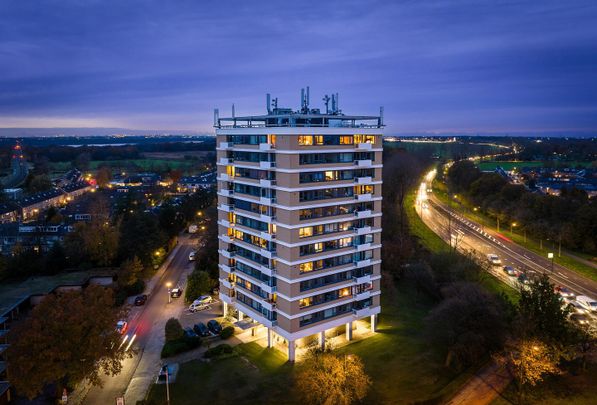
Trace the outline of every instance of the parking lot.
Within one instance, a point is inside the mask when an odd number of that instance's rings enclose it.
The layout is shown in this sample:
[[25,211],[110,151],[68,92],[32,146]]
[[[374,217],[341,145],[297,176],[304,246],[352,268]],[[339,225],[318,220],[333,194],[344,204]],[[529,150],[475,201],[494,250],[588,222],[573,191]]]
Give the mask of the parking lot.
[[179,318],[183,328],[190,327],[192,328],[194,325],[201,322],[205,324],[210,320],[215,319],[220,323],[223,319],[223,309],[222,302],[215,296],[213,302],[208,305],[205,309],[193,312],[188,309],[188,304],[184,309],[181,314]]

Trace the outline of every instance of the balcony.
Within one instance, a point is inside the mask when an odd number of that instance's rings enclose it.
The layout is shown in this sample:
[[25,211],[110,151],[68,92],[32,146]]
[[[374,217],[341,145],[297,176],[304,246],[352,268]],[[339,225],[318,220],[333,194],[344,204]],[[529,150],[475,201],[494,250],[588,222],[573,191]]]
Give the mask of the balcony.
[[371,143],[358,143],[360,144],[356,144],[356,149],[359,150],[371,150],[373,146],[373,144]]
[[221,235],[220,237],[222,241],[222,242],[227,243],[232,243],[233,241],[233,240],[230,236],[226,235]]
[[233,159],[231,158],[227,158],[221,157],[219,161],[220,164],[223,165],[229,165],[233,163]]
[[234,192],[233,190],[229,189],[221,189],[220,191],[221,195],[226,196],[224,197],[229,197],[233,196]]
[[265,300],[260,302],[263,308],[264,308],[270,311],[273,311],[276,306],[276,303],[272,301],[268,300]]
[[234,225],[232,224],[227,220],[221,219],[223,220],[218,221],[220,225],[224,226],[224,227],[228,228]]
[[276,185],[276,181],[274,180],[260,179],[260,186],[263,187],[271,187]]
[[353,277],[353,282],[354,280],[355,284],[359,284],[370,283],[371,281],[371,275],[369,274],[367,275],[366,275],[358,277]]
[[277,200],[273,197],[260,197],[260,203],[266,205],[270,205],[275,203],[276,201]]
[[235,266],[230,266],[223,264],[219,264],[219,266],[224,272],[228,273],[232,273],[236,271],[236,270]]
[[372,211],[370,210],[364,210],[362,211],[355,211],[355,216],[358,218],[364,218],[369,217],[372,215]]
[[369,184],[373,181],[371,176],[367,176],[365,177],[357,177],[354,179],[356,184]]
[[368,234],[372,232],[372,227],[370,226],[364,226],[366,227],[357,228],[353,228],[355,234],[357,235],[361,235]]
[[262,290],[270,294],[274,293],[277,291],[277,287],[275,286],[270,286],[265,283],[261,283],[260,286]]
[[220,142],[220,146],[218,146],[222,149],[228,149],[233,147],[233,143],[231,142]]
[[371,201],[372,199],[372,194],[370,193],[366,193],[364,194],[355,194],[355,196],[354,196],[357,201]]
[[353,309],[353,315],[357,318],[362,318],[367,316],[370,315],[370,308],[366,307],[365,308],[359,309]]
[[235,255],[235,253],[224,249],[220,249],[219,251],[221,255],[229,259],[233,258]]
[[355,160],[355,162],[354,162],[356,166],[365,168],[367,167],[371,167],[372,165],[372,160],[368,159],[364,159],[362,160]]
[[371,249],[372,245],[372,243],[363,243],[365,244],[360,244],[355,246],[356,251],[359,252]]
[[221,210],[225,212],[233,212],[234,208],[234,205],[232,204],[221,204],[217,207]]
[[274,146],[272,144],[268,143],[260,143],[259,146],[259,150],[262,151],[268,151],[274,148]]
[[260,232],[260,237],[268,241],[273,241],[271,240],[275,239],[275,234],[273,234],[266,232]]
[[273,258],[275,256],[276,252],[265,249],[261,248],[263,249],[260,249],[260,255],[269,259]]
[[234,288],[235,287],[235,283],[234,282],[227,279],[220,279],[220,283],[225,287],[230,290]]
[[220,174],[219,179],[219,180],[224,181],[228,181],[232,178],[227,174],[224,173]]
[[270,169],[274,167],[275,167],[275,162],[262,161],[258,163],[260,164],[259,165],[260,169]]
[[260,214],[260,220],[267,223],[271,223],[275,220],[275,216],[273,216],[265,214]]
[[360,268],[368,266],[372,265],[371,264],[372,259],[363,259],[365,260],[360,260],[356,262],[355,263],[355,267]]
[[364,291],[353,295],[354,300],[359,301],[367,299],[371,297],[371,291]]

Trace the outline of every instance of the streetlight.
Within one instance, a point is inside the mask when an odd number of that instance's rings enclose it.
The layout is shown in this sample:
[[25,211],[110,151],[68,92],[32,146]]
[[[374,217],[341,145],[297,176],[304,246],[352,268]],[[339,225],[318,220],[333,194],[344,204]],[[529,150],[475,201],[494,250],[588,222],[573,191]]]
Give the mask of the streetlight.
[[171,303],[171,291],[172,283],[168,282],[166,284],[168,295],[168,303]]
[[554,268],[553,270],[554,264],[554,253],[550,252],[548,254],[548,259],[551,259],[551,271],[553,274]]
[[517,226],[517,223],[516,222],[512,222],[511,225],[510,230],[512,236],[513,233],[513,228]]

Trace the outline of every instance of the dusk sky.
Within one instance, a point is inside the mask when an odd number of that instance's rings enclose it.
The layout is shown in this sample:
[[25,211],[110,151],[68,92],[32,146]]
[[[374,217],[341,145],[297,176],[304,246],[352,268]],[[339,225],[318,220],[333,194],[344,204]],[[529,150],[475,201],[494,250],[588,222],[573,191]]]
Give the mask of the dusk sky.
[[300,88],[310,85],[312,107],[321,107],[323,94],[340,93],[340,107],[347,114],[377,114],[381,105],[385,107],[388,134],[434,131],[446,132],[583,131],[597,133],[597,0],[588,1],[348,1],[119,1],[68,0],[46,1],[0,0],[0,127],[112,127],[212,133],[213,107],[219,107],[222,115],[229,115],[232,102],[238,115],[265,113],[265,92],[279,98],[280,106],[299,107]]

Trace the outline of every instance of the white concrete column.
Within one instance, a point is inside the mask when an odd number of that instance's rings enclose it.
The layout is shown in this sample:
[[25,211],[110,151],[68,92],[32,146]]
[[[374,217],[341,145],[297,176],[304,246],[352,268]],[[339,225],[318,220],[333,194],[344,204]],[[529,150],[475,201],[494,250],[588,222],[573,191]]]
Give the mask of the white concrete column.
[[372,332],[376,332],[377,326],[377,315],[373,314],[375,315],[371,315],[371,330]]
[[318,342],[321,350],[325,350],[325,331],[326,330],[322,331],[318,334]]
[[267,347],[269,348],[273,347],[272,340],[272,330],[269,328],[267,328]]
[[238,320],[241,321],[242,321],[244,316],[242,312],[242,311],[239,310],[238,313]]
[[293,362],[295,361],[295,341],[293,340],[289,340],[288,343],[288,361]]
[[347,324],[346,322],[346,337],[347,341],[351,341],[352,340],[352,336],[353,332],[352,329],[353,325],[352,322],[348,322]]
[[228,314],[228,304],[227,302],[223,302],[223,315],[225,318]]

